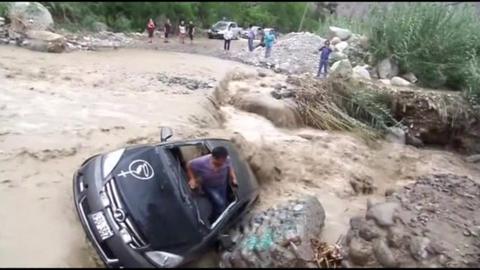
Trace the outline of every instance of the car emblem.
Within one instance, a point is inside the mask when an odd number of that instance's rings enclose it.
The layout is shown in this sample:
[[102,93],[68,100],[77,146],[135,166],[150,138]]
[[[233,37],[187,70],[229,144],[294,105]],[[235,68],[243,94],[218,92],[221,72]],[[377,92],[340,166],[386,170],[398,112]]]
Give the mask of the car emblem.
[[121,209],[119,208],[114,210],[113,215],[116,221],[119,222],[124,222],[126,217],[126,215],[124,211]]

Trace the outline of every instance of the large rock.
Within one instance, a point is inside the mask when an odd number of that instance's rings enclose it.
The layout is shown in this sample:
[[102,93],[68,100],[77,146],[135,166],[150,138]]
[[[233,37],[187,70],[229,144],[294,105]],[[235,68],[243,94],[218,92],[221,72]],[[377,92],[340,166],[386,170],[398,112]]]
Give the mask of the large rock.
[[398,75],[399,71],[399,68],[397,64],[390,58],[386,58],[378,63],[377,68],[379,78],[384,79],[389,79],[393,77]]
[[256,268],[265,267],[269,268],[286,267],[313,267],[312,262],[315,256],[311,246],[311,240],[319,237],[325,221],[325,213],[322,205],[314,196],[303,196],[302,199],[287,201],[265,211],[254,213],[245,217],[228,232],[234,243],[234,247],[228,251],[224,251],[221,256],[220,267],[237,268],[251,267]]
[[332,52],[329,59],[331,63],[334,63],[341,60],[348,59],[348,56],[346,54],[339,52]]
[[337,75],[343,77],[347,77],[351,76],[353,71],[352,68],[350,61],[346,59],[334,63],[331,68],[331,74],[333,75]]
[[330,26],[329,29],[329,36],[333,38],[333,37],[337,37],[341,39],[343,41],[347,40],[352,36],[352,32],[350,30],[333,26]]
[[417,78],[413,73],[410,72],[406,73],[400,76],[405,79],[411,83],[415,83],[419,80]]
[[104,23],[100,22],[94,22],[93,25],[93,30],[96,32],[103,32],[108,30],[108,26]]
[[330,42],[332,46],[333,44],[334,46],[342,41],[339,37],[333,37]]
[[8,15],[11,21],[11,29],[16,32],[24,32],[28,30],[48,30],[52,28],[54,24],[53,18],[47,8],[41,4],[37,2],[13,2],[10,6]]
[[396,77],[394,77],[390,80],[392,85],[397,86],[409,86],[411,83],[408,81],[400,77],[394,76]]
[[364,66],[355,66],[353,69],[353,78],[360,79],[364,79],[371,80],[370,74],[366,67]]
[[47,31],[35,30],[28,30],[25,34],[28,39],[25,45],[28,48],[37,51],[49,52],[60,53],[64,51],[66,47],[66,39],[61,35]]
[[344,41],[343,41],[339,42],[339,43],[335,45],[335,47],[337,51],[342,53],[348,46],[348,43]]

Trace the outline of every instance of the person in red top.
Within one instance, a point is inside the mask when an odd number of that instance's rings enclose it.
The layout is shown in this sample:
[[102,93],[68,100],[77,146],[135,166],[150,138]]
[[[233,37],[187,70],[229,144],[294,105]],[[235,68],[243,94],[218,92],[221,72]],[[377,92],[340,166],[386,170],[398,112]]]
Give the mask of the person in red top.
[[155,29],[155,24],[152,18],[150,18],[147,24],[147,28],[149,39],[149,43],[152,43],[154,31]]

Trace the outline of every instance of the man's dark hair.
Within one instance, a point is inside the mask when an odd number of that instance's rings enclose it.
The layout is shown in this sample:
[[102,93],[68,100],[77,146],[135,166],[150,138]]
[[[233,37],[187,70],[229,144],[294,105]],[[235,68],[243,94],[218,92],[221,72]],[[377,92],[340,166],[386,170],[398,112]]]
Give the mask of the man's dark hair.
[[214,159],[222,159],[227,158],[228,154],[228,152],[226,148],[222,146],[218,146],[213,149],[211,154]]

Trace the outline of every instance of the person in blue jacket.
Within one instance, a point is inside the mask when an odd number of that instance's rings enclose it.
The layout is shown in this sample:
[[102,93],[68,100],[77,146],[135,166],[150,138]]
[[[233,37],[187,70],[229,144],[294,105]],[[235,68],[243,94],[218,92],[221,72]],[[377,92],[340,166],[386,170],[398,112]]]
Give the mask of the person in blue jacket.
[[328,72],[329,61],[329,57],[332,51],[331,47],[330,49],[330,44],[329,40],[326,40],[323,46],[319,49],[320,53],[320,58],[319,67],[317,75],[317,77],[320,77],[322,73],[322,67],[324,71],[324,77],[326,77]]

